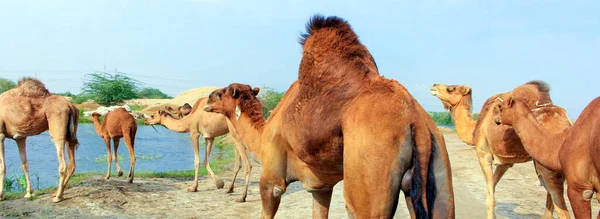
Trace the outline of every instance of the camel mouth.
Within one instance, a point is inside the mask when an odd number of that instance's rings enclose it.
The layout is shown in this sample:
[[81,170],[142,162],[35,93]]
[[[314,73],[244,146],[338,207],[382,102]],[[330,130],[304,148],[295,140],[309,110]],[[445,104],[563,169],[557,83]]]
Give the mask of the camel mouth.
[[438,90],[434,88],[432,88],[431,87],[430,92],[433,96],[436,96],[438,94]]

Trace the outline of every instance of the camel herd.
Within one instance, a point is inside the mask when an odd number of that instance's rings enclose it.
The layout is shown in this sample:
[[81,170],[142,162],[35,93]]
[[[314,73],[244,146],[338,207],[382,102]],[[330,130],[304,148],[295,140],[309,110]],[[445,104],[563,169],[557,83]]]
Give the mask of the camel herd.
[[[344,197],[350,218],[390,218],[394,216],[402,191],[411,218],[455,218],[455,210],[451,167],[444,138],[432,119],[423,108],[399,82],[381,77],[374,59],[347,22],[341,18],[316,15],[309,21],[300,41],[303,49],[297,80],[291,85],[269,117],[265,119],[257,96],[260,90],[244,84],[234,83],[198,100],[194,105],[158,111],[146,119],[146,125],[160,124],[175,132],[190,133],[194,151],[195,177],[187,191],[196,192],[198,187],[199,153],[199,137],[204,137],[206,147],[204,163],[217,188],[224,188],[224,183],[211,169],[208,161],[214,138],[229,133],[235,141],[236,160],[234,181],[241,167],[245,167],[245,187],[239,202],[245,202],[252,165],[246,152],[252,152],[263,165],[259,182],[263,218],[274,218],[287,185],[298,180],[313,197],[313,218],[327,218],[334,185],[344,179]],[[516,163],[533,161],[538,178],[547,191],[545,218],[552,218],[554,212],[561,218],[570,218],[564,196],[564,181],[575,218],[591,218],[590,200],[600,188],[600,161],[594,158],[600,155],[600,98],[593,99],[573,125],[567,117],[564,109],[553,104],[549,94],[549,86],[541,81],[530,81],[510,91],[488,97],[475,121],[472,114],[472,88],[462,85],[434,84],[430,90],[451,113],[459,137],[464,143],[474,146],[486,182],[485,193],[488,218],[495,218],[495,187],[506,171]],[[66,185],[75,170],[75,150],[78,146],[77,133],[79,110],[64,98],[51,94],[39,80],[25,77],[12,89],[0,95],[0,182],[4,182],[6,170],[4,159],[4,138],[14,139],[18,145],[22,168],[27,182],[25,197],[31,197],[33,193],[28,173],[25,138],[48,131],[57,150],[59,179],[53,202],[61,202]],[[124,139],[130,154],[129,182],[133,183],[135,163],[134,146],[137,126],[132,116],[124,110],[118,109],[107,114],[101,123],[98,114],[91,115],[96,131],[106,144],[108,168],[106,179],[110,177],[111,164],[114,159],[120,177],[123,173],[116,159],[120,138]],[[69,158],[67,166],[64,153],[66,146]],[[4,186],[0,186],[0,200],[4,193]],[[233,192],[233,181],[228,192]],[[114,151],[111,155],[111,139]]]

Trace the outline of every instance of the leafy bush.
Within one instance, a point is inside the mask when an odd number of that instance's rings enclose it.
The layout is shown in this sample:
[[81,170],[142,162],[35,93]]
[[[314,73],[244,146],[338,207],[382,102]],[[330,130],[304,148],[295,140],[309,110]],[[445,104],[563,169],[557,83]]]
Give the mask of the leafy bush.
[[265,87],[260,90],[258,97],[262,105],[262,110],[265,117],[267,119],[270,115],[270,111],[274,109],[280,101],[284,94],[284,92],[279,92],[273,89],[274,88]]
[[172,98],[172,97],[164,93],[158,89],[154,88],[147,88],[149,87],[141,89],[138,93],[137,93],[140,98],[153,99],[168,99]]
[[0,78],[0,94],[15,87],[16,86],[15,82],[12,81],[4,78]]
[[82,88],[84,94],[89,94],[96,103],[107,106],[114,105],[125,100],[136,98],[139,97],[137,93],[140,82],[121,73],[118,73],[113,75],[103,72],[96,72],[91,74],[86,75],[86,80],[83,85]]

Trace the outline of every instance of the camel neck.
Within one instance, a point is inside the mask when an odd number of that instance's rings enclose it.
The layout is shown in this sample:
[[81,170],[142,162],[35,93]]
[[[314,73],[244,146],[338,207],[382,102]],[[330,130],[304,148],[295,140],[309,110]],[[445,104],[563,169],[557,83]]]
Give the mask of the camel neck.
[[[477,122],[473,119],[472,115],[471,106],[465,103],[464,99],[458,104],[450,108],[451,115],[456,128],[457,134],[461,140],[465,143],[469,145],[474,145],[473,136],[474,130]],[[471,98],[470,95],[462,98]]]
[[162,115],[161,118],[161,124],[171,131],[173,131],[181,133],[186,133],[190,131],[190,128],[188,123],[188,119],[192,117],[188,116],[178,120],[171,117],[167,115]]
[[[252,119],[245,114],[242,114],[239,119],[232,123],[235,129],[236,129],[243,141],[249,149],[258,159],[262,161],[261,156],[261,138],[264,128],[265,120],[259,121],[252,121]],[[230,118],[231,120],[236,118]],[[259,123],[261,124],[254,124]]]
[[531,112],[528,110],[517,117],[516,120],[512,125],[526,150],[532,157],[534,159],[542,165],[555,171],[560,171],[562,168],[559,159],[559,152],[565,139],[565,135],[569,130],[556,134],[550,132],[539,123]]
[[92,116],[94,117],[90,118],[92,119],[93,125],[96,132],[100,137],[103,137],[101,125],[101,122],[99,121],[99,117]]

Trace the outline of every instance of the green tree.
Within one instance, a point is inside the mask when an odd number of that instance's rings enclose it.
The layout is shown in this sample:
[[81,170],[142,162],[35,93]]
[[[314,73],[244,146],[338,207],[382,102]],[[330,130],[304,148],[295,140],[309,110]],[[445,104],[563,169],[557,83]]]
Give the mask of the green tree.
[[147,88],[149,87],[141,89],[138,93],[138,96],[141,98],[154,99],[167,99],[172,98],[172,97],[164,93],[158,89],[154,88]]
[[12,81],[4,78],[0,78],[0,94],[15,87],[16,86],[15,82]]
[[270,111],[274,109],[280,101],[283,96],[284,92],[279,92],[272,88],[267,87],[263,87],[260,91],[258,97],[262,105],[262,110],[265,117],[267,119],[270,115]]
[[86,80],[83,84],[82,89],[82,95],[89,95],[96,103],[107,106],[114,105],[128,99],[133,99],[138,97],[137,93],[140,82],[122,73],[111,74],[103,72],[97,72],[86,75]]

